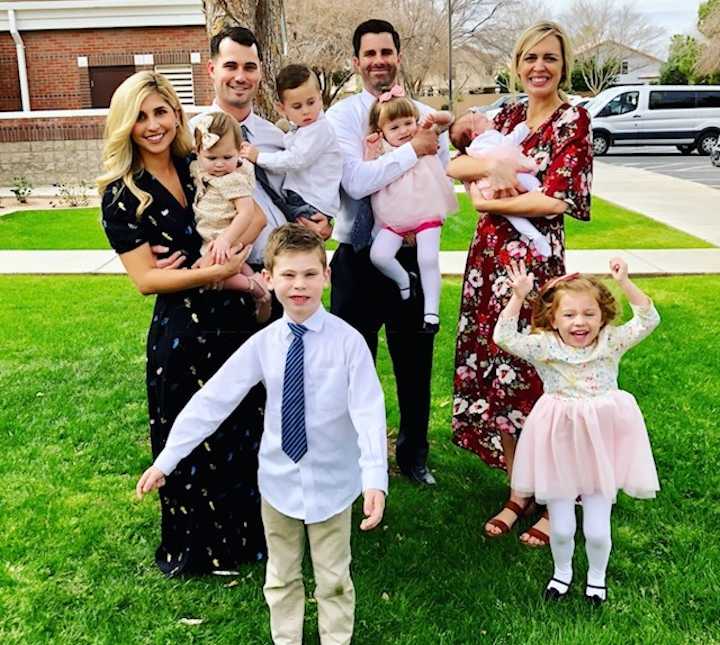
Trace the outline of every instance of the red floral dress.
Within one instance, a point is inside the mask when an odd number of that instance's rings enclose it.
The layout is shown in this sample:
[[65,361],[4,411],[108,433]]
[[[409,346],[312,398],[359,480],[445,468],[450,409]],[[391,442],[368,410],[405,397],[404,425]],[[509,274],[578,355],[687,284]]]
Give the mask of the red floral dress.
[[[533,218],[532,223],[548,238],[553,254],[545,260],[535,254],[529,240],[514,229],[503,216],[488,215],[480,219],[469,253],[465,272],[457,337],[454,385],[453,422],[453,440],[457,445],[475,452],[491,467],[506,469],[500,433],[504,431],[518,437],[526,416],[542,393],[542,383],[530,364],[499,349],[492,341],[492,334],[499,315],[511,294],[506,269],[511,259],[524,260],[539,286],[552,277],[564,274],[564,214],[582,220],[590,220],[590,193],[592,174],[592,148],[589,116],[584,109],[562,104],[550,118],[527,137],[522,145],[524,153],[536,161],[539,168],[537,175],[545,195],[567,202],[566,213],[551,219]],[[526,119],[526,106],[514,103],[495,118],[495,127],[505,135]],[[526,302],[519,317],[521,330],[529,325],[531,308]]]

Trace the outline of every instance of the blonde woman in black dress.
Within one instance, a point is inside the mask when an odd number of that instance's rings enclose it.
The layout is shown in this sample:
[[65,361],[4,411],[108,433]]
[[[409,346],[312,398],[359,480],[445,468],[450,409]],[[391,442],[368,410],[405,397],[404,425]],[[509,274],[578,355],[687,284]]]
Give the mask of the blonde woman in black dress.
[[[189,268],[200,256],[201,239],[196,231],[192,207],[195,188],[189,172],[191,144],[185,117],[172,85],[161,75],[145,71],[131,76],[114,93],[107,121],[103,160],[105,172],[97,180],[102,199],[102,220],[106,235],[138,290],[144,295],[157,294],[147,341],[147,390],[152,458],[161,452],[175,417],[193,395],[248,336],[235,330],[254,326],[254,303],[248,294],[208,288],[239,271],[250,247],[221,265],[173,271],[181,265]],[[161,511],[161,542],[155,554],[156,563],[167,576],[235,569],[239,563],[264,559],[265,547],[260,516],[260,500],[256,485],[257,453],[262,427],[263,389],[259,389],[240,406],[212,437],[185,459],[160,491]],[[262,222],[251,225],[243,242],[249,244],[262,228]],[[167,249],[160,269],[152,249],[160,245]]]

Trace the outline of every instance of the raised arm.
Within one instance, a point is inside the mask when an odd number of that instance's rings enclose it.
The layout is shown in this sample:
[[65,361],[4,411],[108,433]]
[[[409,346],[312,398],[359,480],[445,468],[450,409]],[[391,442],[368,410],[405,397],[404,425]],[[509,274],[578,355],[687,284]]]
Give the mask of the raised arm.
[[523,334],[518,331],[518,318],[524,302],[532,289],[534,281],[533,275],[527,273],[523,260],[518,265],[513,259],[507,270],[509,283],[512,289],[512,296],[501,313],[494,329],[493,340],[499,347],[506,351],[531,362],[547,358],[547,351],[541,335],[533,335]]
[[266,152],[258,151],[256,164],[274,173],[286,173],[311,167],[333,142],[335,137],[331,126],[323,120],[297,130],[293,136],[283,138],[287,145],[285,150],[274,152]]

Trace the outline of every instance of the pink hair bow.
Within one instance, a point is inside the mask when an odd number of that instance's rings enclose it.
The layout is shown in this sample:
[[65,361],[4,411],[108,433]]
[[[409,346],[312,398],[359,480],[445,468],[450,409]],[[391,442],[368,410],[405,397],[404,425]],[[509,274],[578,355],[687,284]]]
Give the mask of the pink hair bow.
[[387,102],[394,98],[398,98],[405,97],[405,93],[403,87],[397,84],[396,83],[389,91],[385,92],[378,97],[378,102],[383,103]]
[[542,289],[543,292],[555,287],[561,282],[566,281],[571,281],[581,276],[579,272],[572,273],[556,277],[549,280],[545,283]]

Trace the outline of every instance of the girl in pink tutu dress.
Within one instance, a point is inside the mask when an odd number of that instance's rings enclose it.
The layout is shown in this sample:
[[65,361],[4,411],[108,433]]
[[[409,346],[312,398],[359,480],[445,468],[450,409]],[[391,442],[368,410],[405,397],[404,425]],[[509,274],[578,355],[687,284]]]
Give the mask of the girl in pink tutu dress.
[[[453,188],[437,155],[426,155],[419,158],[415,165],[393,182],[370,197],[377,231],[370,250],[370,259],[377,268],[398,285],[402,299],[407,300],[412,296],[411,277],[395,257],[407,234],[414,233],[417,245],[417,255],[421,282],[424,295],[424,329],[435,333],[439,327],[439,306],[441,279],[439,263],[440,233],[442,224],[447,215],[459,209]],[[430,113],[418,124],[419,112],[413,101],[405,97],[402,88],[394,86],[391,90],[379,96],[369,114],[369,134],[366,140],[365,159],[375,159],[385,153],[410,141],[420,127],[430,128],[436,124],[447,129],[453,119],[449,113]]]
[[572,579],[576,497],[582,498],[584,535],[589,566],[585,596],[593,604],[602,604],[607,598],[605,575],[611,547],[610,526],[611,509],[619,489],[636,498],[654,498],[659,484],[645,424],[633,395],[617,388],[618,365],[623,354],[650,334],[659,323],[659,316],[650,299],[628,279],[627,263],[617,257],[610,261],[610,271],[631,304],[634,318],[619,327],[609,324],[617,313],[617,304],[609,290],[595,278],[574,274],[552,279],[542,289],[534,304],[531,334],[518,333],[518,317],[522,305],[533,286],[533,276],[526,273],[524,264],[511,263],[507,273],[513,292],[495,327],[493,339],[499,347],[533,364],[543,382],[544,392],[526,419],[516,450],[512,476],[512,489],[548,505],[550,523],[550,541],[555,571],[544,592],[544,598],[555,601],[567,595]]

